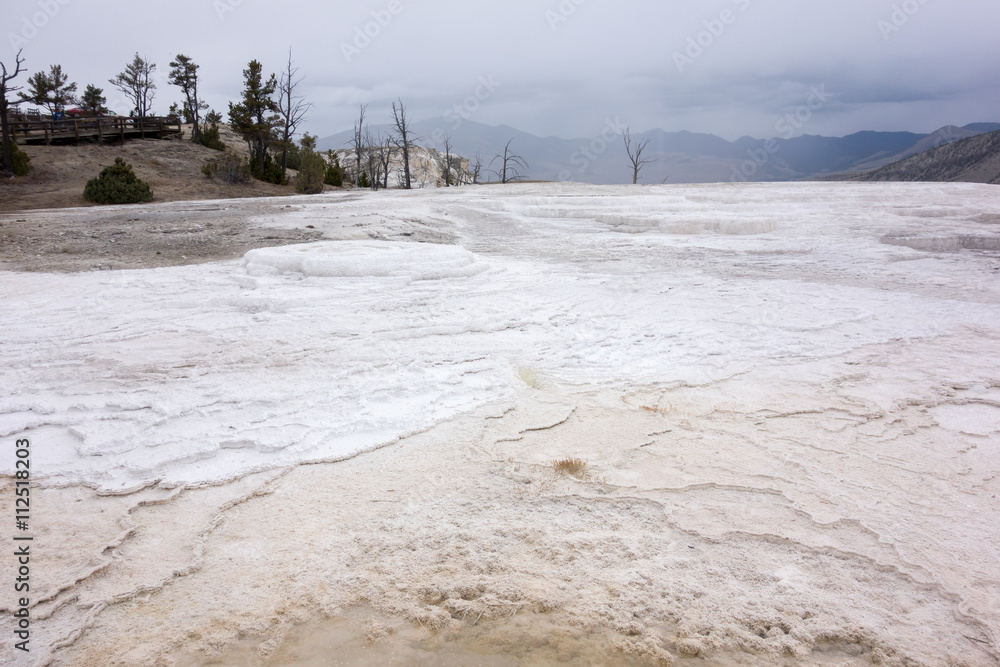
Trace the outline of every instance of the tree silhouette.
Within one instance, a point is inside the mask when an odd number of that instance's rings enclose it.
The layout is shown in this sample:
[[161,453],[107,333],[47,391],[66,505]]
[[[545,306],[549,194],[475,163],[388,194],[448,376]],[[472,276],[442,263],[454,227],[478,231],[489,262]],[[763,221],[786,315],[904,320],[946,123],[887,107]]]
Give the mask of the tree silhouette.
[[496,160],[500,160],[500,164],[498,169],[492,171],[500,178],[502,183],[506,183],[519,180],[523,177],[522,170],[526,172],[529,166],[522,156],[515,154],[510,150],[510,146],[513,140],[513,138],[507,142],[502,154],[496,155],[490,163],[491,167]]
[[136,114],[141,118],[151,114],[156,85],[151,78],[157,66],[136,53],[132,62],[125,66],[125,70],[109,81],[113,85],[121,91],[132,103]]
[[0,62],[0,69],[2,73],[0,77],[0,123],[2,123],[2,145],[3,171],[7,173],[13,173],[13,163],[11,145],[11,137],[8,118],[8,112],[11,103],[8,99],[8,94],[21,90],[22,86],[12,86],[10,82],[14,80],[24,70],[22,66],[25,60],[22,56],[22,49],[16,53],[14,71],[10,73],[5,63]]
[[626,149],[633,171],[633,184],[637,184],[640,173],[643,167],[654,160],[642,158],[642,155],[651,140],[649,139],[633,142],[630,136],[630,128],[626,127],[622,134],[623,139]]

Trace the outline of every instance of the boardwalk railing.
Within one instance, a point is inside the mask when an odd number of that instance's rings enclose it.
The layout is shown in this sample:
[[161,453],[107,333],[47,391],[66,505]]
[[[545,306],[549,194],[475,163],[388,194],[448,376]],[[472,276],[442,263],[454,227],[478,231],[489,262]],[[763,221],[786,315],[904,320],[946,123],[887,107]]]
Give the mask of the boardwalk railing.
[[162,117],[149,117],[137,118],[112,116],[110,117],[78,118],[59,120],[19,120],[12,118],[8,121],[11,133],[17,143],[46,144],[72,142],[79,143],[80,139],[97,139],[101,144],[106,140],[123,140],[130,138],[162,137],[181,133],[181,123]]

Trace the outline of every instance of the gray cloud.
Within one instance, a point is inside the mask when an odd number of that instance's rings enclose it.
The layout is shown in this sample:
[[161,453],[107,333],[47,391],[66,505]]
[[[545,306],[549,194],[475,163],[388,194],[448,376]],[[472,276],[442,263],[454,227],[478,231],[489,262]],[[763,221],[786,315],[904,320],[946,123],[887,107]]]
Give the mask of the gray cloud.
[[1000,3],[990,0],[713,0],[707,2],[574,0],[507,0],[497,3],[446,0],[290,1],[279,6],[259,0],[178,0],[168,5],[107,0],[5,0],[2,58],[10,60],[15,46],[23,46],[30,73],[59,62],[81,88],[93,82],[115,99],[107,82],[137,51],[157,61],[162,77],[155,107],[161,112],[181,95],[164,82],[168,62],[176,53],[187,53],[202,65],[203,94],[220,111],[240,93],[242,68],[254,57],[269,71],[279,71],[290,47],[305,79],[303,90],[315,104],[306,126],[313,133],[330,134],[350,126],[358,104],[369,102],[373,123],[387,119],[389,101],[402,96],[413,118],[435,118],[474,95],[481,76],[491,76],[503,85],[475,107],[474,121],[511,125],[540,135],[587,136],[601,130],[607,117],[620,116],[635,127],[712,132],[728,137],[773,135],[776,119],[805,102],[812,86],[824,84],[833,96],[801,131],[840,135],[864,129],[930,131],[943,124],[996,120],[1000,88],[995,82],[995,26],[1000,24]]

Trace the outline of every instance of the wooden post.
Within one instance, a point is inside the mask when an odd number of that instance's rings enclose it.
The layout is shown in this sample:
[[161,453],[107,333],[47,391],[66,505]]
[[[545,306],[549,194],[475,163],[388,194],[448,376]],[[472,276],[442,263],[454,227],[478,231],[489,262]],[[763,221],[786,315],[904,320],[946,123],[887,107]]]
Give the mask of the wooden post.
[[103,145],[103,128],[102,119],[98,116],[97,121],[98,129],[99,145]]
[[123,118],[119,118],[115,121],[119,124],[121,142],[124,144],[125,140],[125,125],[127,121]]
[[47,121],[45,124],[44,122],[45,140],[45,145],[50,145],[50,131],[49,124]]
[[78,147],[79,144],[79,140],[80,140],[78,120],[74,120],[75,138],[75,142]]

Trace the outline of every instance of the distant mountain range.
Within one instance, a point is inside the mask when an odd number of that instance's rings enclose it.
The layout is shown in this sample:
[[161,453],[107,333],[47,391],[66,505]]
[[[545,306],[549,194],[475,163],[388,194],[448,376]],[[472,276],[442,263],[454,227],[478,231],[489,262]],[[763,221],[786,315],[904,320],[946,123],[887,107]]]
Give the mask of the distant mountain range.
[[[641,172],[640,183],[693,183],[747,180],[756,181],[787,181],[874,170],[943,145],[1000,130],[1000,123],[975,123],[963,127],[946,126],[930,134],[866,131],[839,138],[810,135],[766,140],[744,137],[731,142],[714,135],[685,132],[668,132],[658,129],[632,135],[634,141],[650,141],[643,157],[652,160]],[[511,141],[511,150],[524,158],[530,167],[524,177],[533,180],[566,180],[598,184],[631,183],[631,171],[620,134],[623,125],[610,120],[602,132],[590,138],[570,139],[537,136],[506,126],[490,126],[456,118],[413,122],[412,129],[418,145],[443,150],[443,138],[446,133],[450,137],[453,153],[474,160],[477,154],[481,156],[484,167]],[[321,150],[347,148],[351,133],[347,131],[320,139],[318,145]],[[389,125],[374,125],[369,128],[376,135],[390,131]]]

